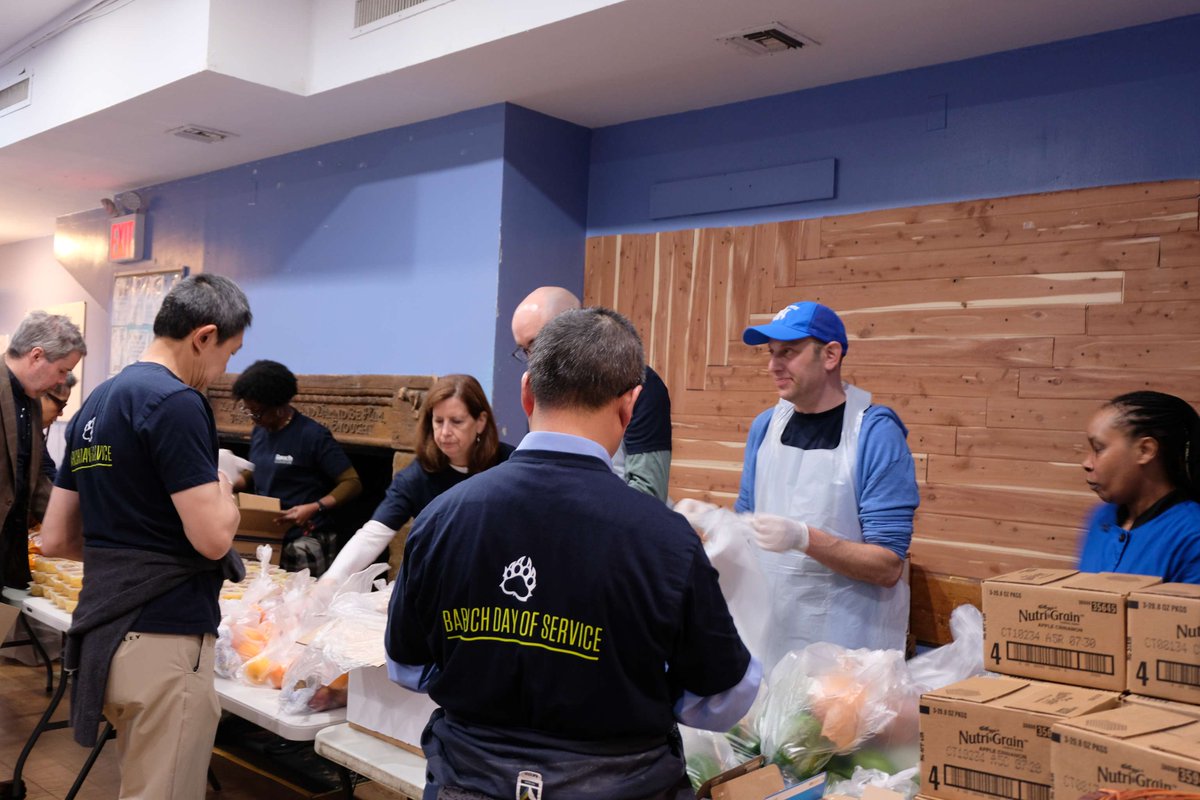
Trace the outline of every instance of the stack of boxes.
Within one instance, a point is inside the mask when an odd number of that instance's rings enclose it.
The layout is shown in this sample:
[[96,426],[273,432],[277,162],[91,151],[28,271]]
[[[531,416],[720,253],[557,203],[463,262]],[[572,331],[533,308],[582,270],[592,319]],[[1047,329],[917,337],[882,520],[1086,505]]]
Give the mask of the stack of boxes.
[[1200,585],[1162,584],[1157,577],[1029,568],[986,581],[983,586],[985,667],[1009,677],[970,679],[924,695],[921,702],[922,795],[947,800],[1073,800],[1102,788],[1200,791]]

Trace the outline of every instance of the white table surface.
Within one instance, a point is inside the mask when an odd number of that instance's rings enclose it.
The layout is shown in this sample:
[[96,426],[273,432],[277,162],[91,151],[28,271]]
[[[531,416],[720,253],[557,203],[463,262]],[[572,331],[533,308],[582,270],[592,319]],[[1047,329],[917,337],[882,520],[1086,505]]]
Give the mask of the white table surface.
[[66,632],[72,624],[72,615],[68,612],[55,605],[52,601],[44,597],[28,597],[22,601],[22,609],[25,614],[57,631]]
[[325,728],[317,734],[314,744],[316,753],[357,773],[381,785],[417,799],[421,798],[426,781],[426,759],[369,734],[356,730],[347,723]]
[[279,705],[280,691],[270,687],[249,686],[227,678],[216,676],[214,682],[221,708],[291,741],[312,741],[319,731],[327,727],[344,723],[346,718],[346,707],[308,714],[285,714],[280,711]]

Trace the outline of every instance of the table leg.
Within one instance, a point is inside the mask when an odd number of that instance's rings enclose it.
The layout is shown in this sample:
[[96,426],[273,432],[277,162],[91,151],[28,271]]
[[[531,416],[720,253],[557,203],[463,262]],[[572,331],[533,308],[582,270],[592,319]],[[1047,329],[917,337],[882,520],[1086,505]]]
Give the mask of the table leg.
[[348,768],[340,764],[336,764],[337,771],[341,780],[343,792],[343,797],[347,800],[354,800],[354,776]]
[[64,668],[59,680],[59,684],[46,710],[35,726],[16,761],[11,781],[0,783],[0,800],[21,800],[26,797],[26,791],[22,776],[24,765],[37,741],[45,731],[66,728],[67,723],[52,723],[51,719],[64,696],[70,672]]
[[19,618],[28,633],[30,642],[37,654],[45,665],[47,674],[46,693],[52,694],[54,682],[53,677],[53,667],[47,652],[37,636],[24,613],[22,613]]
[[72,786],[63,800],[74,800],[78,792],[107,741],[115,736],[112,724],[106,721],[105,725],[90,753],[88,758],[83,765]]

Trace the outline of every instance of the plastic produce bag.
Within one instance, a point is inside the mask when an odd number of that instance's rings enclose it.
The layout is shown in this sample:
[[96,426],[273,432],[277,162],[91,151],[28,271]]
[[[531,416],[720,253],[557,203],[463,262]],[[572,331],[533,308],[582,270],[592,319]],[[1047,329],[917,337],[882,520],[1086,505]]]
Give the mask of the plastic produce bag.
[[856,768],[849,779],[831,784],[827,788],[825,797],[854,798],[861,798],[866,787],[871,786],[896,792],[911,800],[917,795],[918,787],[915,779],[918,771],[916,767],[905,769],[895,774],[876,769],[865,769],[861,766]]
[[719,584],[742,641],[753,655],[762,659],[769,618],[770,598],[760,565],[752,529],[744,517],[724,508],[690,499],[680,501],[675,507],[702,535],[706,554],[719,575]]
[[683,743],[686,765],[686,771],[693,790],[697,790],[709,779],[739,764],[743,760],[737,757],[726,738],[721,734],[680,725],[679,729]]
[[387,568],[387,564],[373,564],[364,570],[349,577],[323,612],[324,621],[306,646],[297,646],[294,660],[290,661],[281,681],[280,709],[285,713],[295,714],[326,710],[346,706],[348,672],[353,669],[377,663],[387,623],[387,609],[392,587],[381,580],[377,582],[378,591],[371,591],[374,579]]
[[758,725],[763,753],[771,763],[776,763],[790,780],[802,780],[820,771],[835,753],[848,753],[889,724],[897,716],[890,697],[909,682],[903,656],[899,651],[847,650],[831,643],[815,643],[801,650],[788,653],[771,673],[766,701]]

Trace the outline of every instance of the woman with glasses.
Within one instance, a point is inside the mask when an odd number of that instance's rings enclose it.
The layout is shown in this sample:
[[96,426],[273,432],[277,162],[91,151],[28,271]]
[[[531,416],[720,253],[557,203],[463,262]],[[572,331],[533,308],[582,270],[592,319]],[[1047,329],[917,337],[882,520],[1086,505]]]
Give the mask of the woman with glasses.
[[369,520],[345,546],[321,581],[335,585],[374,562],[387,547],[399,529],[416,516],[440,494],[474,475],[507,460],[514,448],[499,441],[493,413],[482,388],[476,379],[469,375],[453,374],[438,379],[428,392],[419,417],[415,460],[395,475],[383,501]]
[[336,554],[338,537],[328,512],[358,495],[363,490],[360,478],[344,451],[326,427],[296,410],[290,403],[298,391],[296,377],[286,366],[275,361],[261,360],[250,365],[235,381],[231,390],[240,411],[253,422],[249,458],[254,465],[253,473],[244,473],[234,481],[234,489],[241,491],[251,487],[256,494],[279,498],[283,511],[275,523],[287,527],[279,564],[287,571],[297,571],[307,568],[314,577],[323,574]]

